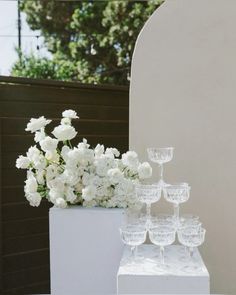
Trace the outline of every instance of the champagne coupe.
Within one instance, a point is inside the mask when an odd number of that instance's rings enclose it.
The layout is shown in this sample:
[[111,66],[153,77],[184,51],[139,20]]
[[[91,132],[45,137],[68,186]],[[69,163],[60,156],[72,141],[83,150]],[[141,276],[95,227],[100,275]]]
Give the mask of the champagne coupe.
[[151,226],[153,227],[161,225],[172,226],[170,227],[175,227],[175,221],[174,216],[170,214],[160,213],[156,215],[156,216],[151,219]]
[[165,259],[164,252],[165,252],[164,247],[172,244],[175,240],[176,231],[175,227],[168,226],[162,225],[160,225],[149,229],[149,237],[152,243],[160,247],[160,258],[161,268],[164,269],[171,267],[165,263]]
[[120,232],[121,238],[124,244],[129,245],[131,248],[131,254],[130,263],[134,263],[136,261],[137,255],[137,247],[145,242],[146,238],[146,234],[147,232],[145,227],[137,225],[125,225],[120,228]]
[[199,246],[204,243],[206,230],[205,229],[201,227],[199,228],[188,226],[189,227],[185,227],[178,230],[178,239],[181,244],[189,248],[189,255],[188,264],[183,267],[183,271],[188,272],[195,272],[200,270],[201,269],[199,266],[194,263],[193,254],[194,256],[194,248]]
[[163,179],[163,164],[168,162],[172,160],[174,148],[172,147],[167,147],[165,148],[148,148],[147,151],[149,159],[153,162],[158,164],[160,169],[160,172],[158,185],[164,187],[166,184]]
[[190,186],[186,183],[178,183],[180,184],[169,185],[165,186],[163,190],[164,196],[165,199],[169,202],[173,203],[174,207],[174,214],[177,226],[179,225],[179,204],[186,202],[189,198],[190,192]]
[[150,223],[151,219],[151,204],[156,202],[160,200],[162,188],[160,186],[156,185],[141,184],[137,184],[136,187],[136,193],[137,199],[141,202],[146,204],[146,226],[148,227]]

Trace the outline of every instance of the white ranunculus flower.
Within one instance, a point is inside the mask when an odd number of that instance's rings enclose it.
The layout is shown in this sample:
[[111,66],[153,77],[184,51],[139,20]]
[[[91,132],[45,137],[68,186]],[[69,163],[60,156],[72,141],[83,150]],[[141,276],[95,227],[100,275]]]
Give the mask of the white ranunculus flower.
[[61,174],[62,180],[62,181],[72,186],[76,184],[79,180],[77,168],[76,170],[72,169],[65,169],[63,173]]
[[48,182],[47,184],[50,189],[55,189],[62,193],[63,194],[65,188],[65,184],[62,180],[62,178],[60,174],[59,176],[49,181]]
[[119,157],[120,156],[120,152],[115,148],[107,148],[105,152],[105,154],[111,157]]
[[83,185],[81,182],[77,182],[74,187],[75,187],[76,192],[77,192],[81,193],[84,186]]
[[34,160],[36,157],[37,159],[40,154],[40,150],[35,146],[31,146],[28,150],[26,154],[28,159],[31,161],[35,161]]
[[96,191],[96,187],[92,185],[90,185],[82,189],[82,198],[86,201],[90,201],[95,198]]
[[26,180],[25,183],[24,190],[26,194],[29,194],[37,192],[38,186],[36,178],[31,174],[30,174]]
[[47,164],[46,158],[42,155],[38,155],[40,156],[34,158],[33,161],[34,167],[37,169],[41,170],[46,168]]
[[134,193],[134,185],[132,181],[128,179],[123,179],[120,183],[119,182],[115,188],[114,194],[118,196],[127,197],[127,198],[131,197]]
[[120,182],[121,180],[122,182],[123,176],[123,175],[121,171],[120,172],[119,168],[115,168],[113,169],[109,169],[107,173],[108,176],[112,184],[114,185]]
[[43,185],[45,184],[45,178],[44,180],[45,174],[45,170],[37,170],[35,174],[36,174],[36,177],[38,184]]
[[62,118],[60,122],[61,125],[71,125],[71,119],[69,118]]
[[68,157],[68,152],[69,154],[70,148],[66,145],[65,144],[62,148],[61,153],[61,155],[64,161],[67,161]]
[[37,192],[33,192],[35,193],[31,193],[26,195],[26,199],[29,201],[30,205],[34,207],[38,207],[40,204],[42,199],[41,195]]
[[55,202],[55,206],[59,208],[64,209],[67,207],[67,203],[66,203],[65,199],[61,198],[57,198]]
[[51,120],[47,120],[44,116],[42,116],[38,118],[31,118],[30,122],[27,124],[27,128],[24,130],[29,131],[32,133],[33,133],[39,130],[47,125],[51,122]]
[[65,118],[76,119],[80,118],[76,115],[78,114],[73,110],[69,109],[70,110],[65,110],[62,114],[62,116]]
[[50,137],[48,136],[46,137],[42,140],[41,140],[39,144],[40,144],[41,149],[45,152],[49,151],[52,152],[56,150],[58,144],[58,140]]
[[99,158],[104,152],[105,148],[104,150],[104,145],[97,144],[94,150],[95,158]]
[[45,157],[48,161],[53,162],[59,164],[60,156],[56,150],[52,151],[48,151],[45,153]]
[[106,155],[102,155],[99,159],[95,160],[94,164],[95,164],[96,169],[96,173],[100,176],[106,176],[108,170],[114,168],[116,168],[116,161],[112,158]]
[[27,157],[20,155],[16,161],[16,167],[19,169],[27,169],[29,167],[30,163],[30,161]]
[[63,191],[61,191],[57,188],[51,188],[49,191],[49,196],[50,200],[54,205],[56,201],[56,200],[60,198],[63,198],[64,194],[63,195]]
[[126,166],[127,166],[131,169],[136,170],[138,168],[139,162],[137,153],[133,151],[129,151],[125,153],[122,156],[122,163]]
[[56,127],[55,127],[52,133],[59,141],[64,141],[73,139],[76,136],[77,132],[76,133],[75,128],[69,125],[60,125]]
[[34,141],[37,143],[44,139],[46,136],[44,129],[45,128],[41,128],[41,129],[42,130],[38,131],[35,132]]
[[152,175],[152,168],[148,162],[145,162],[141,164],[138,167],[138,174],[140,179],[146,179],[151,177]]
[[67,187],[65,190],[65,196],[67,201],[73,204],[76,200],[77,199],[77,195],[74,193],[74,189],[71,187]]
[[77,145],[78,149],[88,149],[90,145],[87,143],[87,139],[83,138],[83,141],[81,142]]
[[57,165],[53,163],[54,164],[50,164],[46,169],[46,178],[47,182],[48,182],[53,179],[57,177],[58,177],[60,169],[58,166],[59,165]]

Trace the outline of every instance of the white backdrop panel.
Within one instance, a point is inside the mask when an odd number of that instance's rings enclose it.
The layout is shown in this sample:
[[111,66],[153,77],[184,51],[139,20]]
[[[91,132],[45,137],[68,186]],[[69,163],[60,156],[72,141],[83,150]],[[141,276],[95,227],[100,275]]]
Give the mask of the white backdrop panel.
[[[170,145],[176,148],[173,161],[164,167],[166,181],[187,181],[192,185],[191,199],[181,207],[182,212],[189,212],[199,214],[207,230],[206,244],[201,249],[212,279],[211,284],[213,293],[236,293],[236,183],[235,179],[236,173],[236,56],[236,0],[167,0],[164,4],[156,11],[146,24],[137,41],[132,63],[130,99],[130,149],[136,149],[140,154],[142,159],[147,159],[146,146],[163,146]],[[162,201],[155,209],[160,211],[171,207]],[[157,177],[157,169],[155,169],[154,177]]]

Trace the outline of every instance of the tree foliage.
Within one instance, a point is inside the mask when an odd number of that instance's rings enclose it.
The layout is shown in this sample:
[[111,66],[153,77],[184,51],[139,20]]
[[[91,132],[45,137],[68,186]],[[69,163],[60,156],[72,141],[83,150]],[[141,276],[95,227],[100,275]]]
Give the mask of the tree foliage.
[[157,7],[159,7],[163,0],[135,1],[131,0],[107,1],[65,1],[43,0],[21,0],[21,10],[25,12],[27,16],[27,22],[32,30],[40,30],[45,40],[45,44],[48,50],[52,55],[51,59],[36,57],[32,54],[26,57],[22,52],[22,58],[17,61],[12,70],[13,75],[56,79],[65,80],[76,80],[86,83],[100,83],[127,84],[130,69],[131,59],[135,43],[138,35],[145,22]]

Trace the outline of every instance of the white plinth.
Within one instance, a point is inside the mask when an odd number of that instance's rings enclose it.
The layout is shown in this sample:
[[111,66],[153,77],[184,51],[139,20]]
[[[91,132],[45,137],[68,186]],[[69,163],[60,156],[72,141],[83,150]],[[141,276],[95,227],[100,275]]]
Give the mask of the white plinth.
[[121,241],[118,229],[122,222],[123,214],[123,210],[119,209],[87,208],[73,207],[68,209],[60,209],[54,208],[50,209],[50,258],[51,280],[51,294],[60,295],[95,294],[116,294],[116,277],[123,250],[123,245]]
[[120,266],[117,277],[117,282],[118,294],[209,294],[210,290],[209,275],[199,252],[196,248],[194,254],[195,263],[200,267],[200,271],[193,273],[187,273],[183,271],[183,267],[187,264],[183,260],[185,253],[184,247],[179,245],[173,245],[166,248],[165,259],[166,263],[170,265],[170,269],[165,271],[161,270],[157,266],[156,258],[155,256],[159,254],[159,250],[157,246],[153,245],[141,245],[138,250],[138,256],[144,257],[144,259],[139,261],[133,266],[129,266],[127,263],[127,258],[130,254],[130,248],[125,248]]

